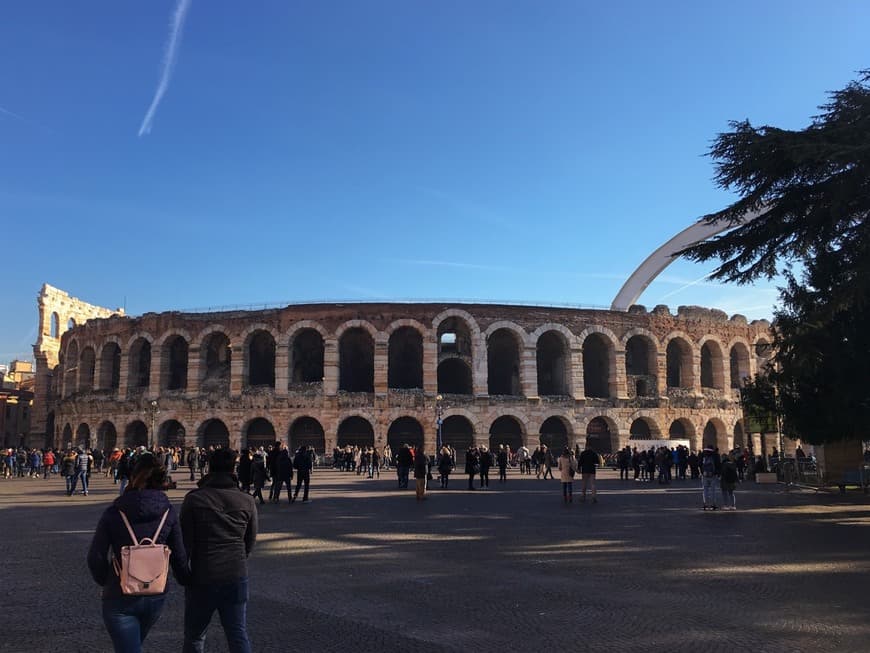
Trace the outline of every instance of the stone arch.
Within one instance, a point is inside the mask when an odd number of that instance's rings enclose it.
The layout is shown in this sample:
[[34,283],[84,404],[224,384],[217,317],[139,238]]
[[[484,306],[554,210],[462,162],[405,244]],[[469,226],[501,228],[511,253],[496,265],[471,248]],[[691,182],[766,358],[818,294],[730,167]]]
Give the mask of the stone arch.
[[387,441],[393,452],[397,452],[403,445],[407,444],[412,447],[424,445],[424,432],[422,424],[414,417],[406,415],[393,420],[388,429],[387,436]]
[[445,422],[448,417],[460,416],[463,417],[472,425],[474,433],[481,433],[486,431],[484,424],[475,413],[467,409],[458,407],[444,409],[443,418]]
[[[412,320],[401,320],[393,323],[388,331],[388,387],[399,389],[423,389],[423,345],[425,329],[421,329],[422,325]],[[408,322],[413,324],[400,325],[399,322]]]
[[135,419],[130,421],[126,426],[124,440],[125,446],[134,448],[137,447],[148,447],[148,428],[143,421],[139,419]]
[[370,335],[373,342],[378,342],[380,337],[379,331],[368,321],[356,319],[354,320],[349,320],[341,324],[335,331],[335,336],[336,340],[340,340],[346,331],[356,328],[363,329]]
[[744,428],[744,423],[742,419],[738,419],[735,423],[733,429],[733,447],[736,449],[742,449],[748,446],[747,441],[747,435]]
[[167,341],[177,336],[183,338],[188,343],[194,342],[189,331],[183,328],[178,327],[174,327],[166,330],[153,340],[152,346],[157,347],[163,347]]
[[74,329],[77,325],[76,321],[73,317],[69,317],[67,321],[67,325],[66,330],[68,331]]
[[652,333],[644,329],[633,329],[624,336],[622,342],[625,352],[625,367],[628,392],[629,396],[644,397],[653,397],[657,395],[658,383],[658,340]]
[[694,352],[690,337],[681,332],[671,332],[664,341],[666,353],[666,384],[668,388],[681,388],[690,389],[694,388]]
[[92,445],[91,436],[91,430],[89,424],[82,422],[77,426],[75,437],[75,445],[86,449],[90,449]]
[[504,327],[496,329],[489,328],[486,333],[487,355],[487,387],[489,395],[501,395],[518,396],[522,394],[520,370],[522,362],[523,338],[519,329],[513,327]]
[[751,376],[750,365],[750,349],[748,343],[742,338],[735,338],[729,345],[729,373],[730,387],[733,389],[738,389],[742,387],[745,379],[747,379]]
[[592,417],[583,425],[583,431],[586,435],[586,441],[592,449],[601,454],[611,453],[617,448],[619,435],[618,426],[613,418],[604,414],[600,414]]
[[522,419],[517,416],[511,415],[501,415],[496,418],[489,427],[489,447],[491,451],[495,451],[503,444],[510,447],[511,452],[515,452],[523,445],[526,438],[526,426]]
[[770,338],[763,335],[756,338],[753,344],[753,350],[756,360],[756,373],[763,373],[766,368],[770,365],[770,361],[773,355],[773,346]]
[[324,365],[325,353],[326,331],[317,322],[306,320],[296,323],[289,332],[287,340],[289,347],[289,384],[322,383],[325,372]]
[[230,444],[230,432],[225,422],[218,418],[212,417],[204,420],[199,426],[197,432],[197,439],[198,445],[207,449],[212,447],[219,448],[228,448]]
[[189,363],[189,334],[183,331],[172,331],[165,334],[159,341],[161,355],[160,374],[160,390],[181,390],[186,389]]
[[481,336],[481,332],[475,318],[469,313],[461,309],[451,308],[443,311],[434,317],[432,321],[432,328],[435,333],[441,334],[441,323],[450,318],[457,318],[462,321],[469,330],[472,337],[472,342],[476,340],[479,341]]
[[372,332],[362,325],[339,329],[341,334],[338,338],[339,360],[339,390],[350,392],[374,392],[374,355],[376,339]]
[[571,344],[574,335],[565,335],[566,328],[560,329],[548,329],[535,338],[536,352],[537,385],[539,396],[570,396],[572,392],[572,367]]
[[186,434],[186,430],[181,422],[175,419],[167,419],[161,423],[158,429],[158,435],[157,442],[160,446],[169,447],[177,447],[182,448],[185,446]]
[[133,389],[141,389],[150,387],[150,377],[152,350],[152,340],[151,335],[139,332],[129,339],[127,348],[128,354],[128,388]]
[[696,431],[695,426],[689,418],[684,417],[680,417],[672,421],[668,431],[668,439],[689,439],[693,449],[697,448],[696,437]]
[[244,375],[246,387],[275,387],[277,343],[276,333],[274,329],[262,324],[250,326],[244,335]]
[[704,428],[702,436],[702,442],[703,446],[712,445],[719,448],[720,453],[724,453],[729,449],[728,444],[728,434],[724,423],[721,419],[713,417],[708,420]]
[[100,362],[99,389],[118,391],[120,384],[121,360],[121,351],[120,340],[115,336],[110,336],[104,343],[100,355]]
[[212,325],[199,334],[199,354],[200,358],[199,375],[199,385],[202,390],[208,391],[229,386],[231,374],[232,356],[232,344],[226,328],[221,325]]
[[72,446],[73,442],[72,443],[73,434],[71,426],[69,423],[66,423],[63,429],[62,434],[62,446],[67,447]]
[[104,420],[99,426],[97,430],[97,446],[107,450],[112,450],[118,446],[117,435],[117,431],[113,422],[109,420]]
[[50,318],[49,337],[56,339],[60,337],[60,321],[59,316],[57,312],[51,312]]
[[615,339],[608,336],[606,332],[600,331],[590,331],[588,329],[583,332],[589,331],[582,341],[584,392],[586,397],[592,397],[607,398],[615,395],[616,364],[615,351]]
[[654,418],[644,413],[635,413],[631,418],[629,429],[629,439],[662,439],[663,436],[658,424]]
[[243,430],[243,448],[251,449],[255,449],[262,446],[264,449],[276,442],[276,431],[272,422],[269,419],[259,416],[247,421],[244,425]]
[[543,420],[538,430],[540,443],[552,450],[555,456],[559,456],[565,447],[570,448],[573,437],[571,422],[567,417],[561,414],[554,414]]
[[336,442],[337,446],[342,447],[348,445],[363,447],[374,446],[374,433],[373,422],[369,419],[361,415],[350,415],[341,420],[338,426],[336,436]]
[[724,346],[718,337],[711,335],[707,335],[702,338],[699,344],[700,350],[700,378],[702,388],[713,388],[721,390],[725,390],[724,365]]
[[288,431],[288,439],[291,450],[295,450],[303,445],[307,445],[316,452],[325,452],[326,447],[325,438],[325,432],[323,427],[319,421],[313,417],[306,415],[297,418],[293,421]]
[[87,393],[94,391],[94,384],[96,365],[96,356],[94,348],[89,345],[83,348],[80,355],[79,364],[79,378],[78,391]]
[[65,396],[69,396],[77,391],[77,385],[79,366],[79,342],[75,339],[71,339],[67,344],[65,357],[63,387]]
[[473,395],[473,374],[469,362],[459,357],[449,357],[439,362],[437,370],[437,387],[439,393],[450,394]]

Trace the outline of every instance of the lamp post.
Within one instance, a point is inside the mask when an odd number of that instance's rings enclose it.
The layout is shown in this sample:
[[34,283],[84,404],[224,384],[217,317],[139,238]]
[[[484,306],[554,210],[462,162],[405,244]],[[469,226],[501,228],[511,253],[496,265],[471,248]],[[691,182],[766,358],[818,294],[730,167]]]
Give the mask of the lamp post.
[[151,426],[150,435],[150,444],[149,449],[153,451],[155,444],[155,427],[156,417],[160,412],[158,403],[156,399],[149,402],[149,409]]
[[442,445],[442,424],[443,404],[442,406],[443,396],[439,393],[436,398],[435,410],[436,414],[437,438],[437,445],[435,455],[437,456],[440,452]]

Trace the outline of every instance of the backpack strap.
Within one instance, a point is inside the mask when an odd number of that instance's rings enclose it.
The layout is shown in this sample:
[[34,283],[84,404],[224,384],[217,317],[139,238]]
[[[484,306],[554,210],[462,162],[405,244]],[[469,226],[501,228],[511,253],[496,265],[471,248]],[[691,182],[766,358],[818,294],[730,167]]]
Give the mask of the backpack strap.
[[[133,545],[139,545],[139,542],[124,512],[119,509],[119,513],[128,532],[133,542]],[[161,522],[161,528],[163,523]]]
[[156,531],[155,532],[152,539],[152,543],[156,543],[157,540],[161,532],[169,513],[169,508],[164,513]]

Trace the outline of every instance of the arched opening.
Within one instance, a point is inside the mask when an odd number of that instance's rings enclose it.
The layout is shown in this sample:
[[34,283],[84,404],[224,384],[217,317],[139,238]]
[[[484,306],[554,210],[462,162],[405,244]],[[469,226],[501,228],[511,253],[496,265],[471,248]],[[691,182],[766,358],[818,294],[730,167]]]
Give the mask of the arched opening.
[[756,363],[757,373],[762,374],[766,371],[770,364],[770,360],[773,354],[773,350],[772,346],[768,340],[762,338],[757,341],[755,345]]
[[275,387],[275,363],[276,343],[270,332],[262,330],[257,330],[250,337],[247,349],[248,359],[248,371],[247,386],[252,387]]
[[606,398],[610,396],[610,370],[611,344],[609,340],[600,334],[592,333],[586,338],[583,344],[584,389],[586,397],[601,398]]
[[276,442],[276,433],[273,424],[268,420],[264,418],[255,418],[248,423],[245,433],[245,446],[249,449],[254,450],[260,447],[266,448]]
[[692,369],[692,354],[690,345],[681,338],[674,338],[667,344],[666,353],[667,385],[670,388],[692,388],[694,384]]
[[188,355],[189,349],[187,341],[181,335],[175,335],[165,341],[162,348],[161,387],[166,390],[181,390],[187,388],[188,362]]
[[493,395],[521,396],[522,392],[520,384],[520,344],[515,334],[510,330],[503,328],[497,330],[488,337],[487,344],[488,381],[488,394]]
[[51,338],[58,338],[60,334],[59,333],[59,317],[56,312],[52,312],[50,318],[50,330],[49,334]]
[[568,345],[563,335],[556,331],[547,331],[538,339],[536,351],[538,394],[542,396],[569,396],[570,360]]
[[635,335],[628,339],[625,350],[625,360],[627,380],[627,385],[630,393],[632,388],[636,397],[646,397],[655,396],[656,380],[656,352],[653,344],[647,336]]
[[[394,453],[398,451],[405,444],[410,445],[412,448],[416,446],[423,446],[424,442],[423,426],[414,418],[405,416],[399,418],[392,422],[388,430],[387,441]],[[430,454],[434,452],[426,452]]]
[[67,330],[71,330],[75,328],[76,327],[76,323],[75,319],[71,318],[69,318],[67,322]]
[[92,392],[94,388],[95,366],[95,350],[91,347],[86,347],[82,350],[79,365],[79,391],[85,393]]
[[714,341],[706,341],[701,348],[701,386],[704,388],[724,389],[723,374],[723,357],[721,349]]
[[632,423],[629,430],[631,440],[643,440],[652,439],[652,436],[650,428],[646,421],[642,419],[635,419]]
[[438,378],[438,392],[445,394],[456,394],[469,395],[473,394],[472,375],[471,369],[466,361],[457,357],[448,358],[439,363],[437,372]]
[[130,348],[129,360],[128,387],[132,389],[148,388],[150,384],[151,351],[151,345],[147,339],[139,337]]
[[160,446],[169,447],[177,447],[182,448],[185,444],[185,437],[186,433],[184,428],[181,423],[176,420],[166,420],[160,427],[158,431],[158,442]]
[[81,423],[76,430],[75,445],[87,449],[91,449],[91,435],[89,426],[85,423]]
[[200,385],[202,390],[207,391],[218,390],[229,385],[231,370],[232,351],[229,339],[223,332],[212,332],[206,338],[201,347],[201,372]]
[[750,360],[748,348],[742,343],[735,343],[731,348],[729,357],[730,361],[730,387],[734,389],[738,389],[742,387],[745,379],[750,378],[749,362]]
[[422,336],[418,330],[408,325],[397,329],[390,335],[388,346],[388,387],[399,389],[423,389],[423,349]]
[[671,424],[669,428],[668,435],[669,439],[687,439],[687,433],[685,425],[679,420],[674,420]]
[[709,420],[705,426],[703,433],[702,442],[704,447],[719,447],[721,451],[725,450],[724,442],[721,441],[724,439],[724,434],[718,426],[713,420]]
[[441,436],[442,446],[450,445],[456,451],[456,465],[464,464],[465,458],[465,452],[474,444],[474,428],[472,423],[468,419],[461,415],[454,415],[444,418],[441,429]]
[[497,418],[492,424],[489,431],[490,435],[489,442],[489,447],[491,451],[497,450],[500,445],[505,445],[510,447],[511,452],[514,452],[523,446],[523,431],[521,423],[514,417],[505,415]]
[[339,389],[348,392],[374,392],[374,342],[371,336],[366,330],[359,327],[355,327],[346,330],[342,335],[339,341]]
[[148,447],[148,429],[144,422],[140,420],[135,420],[126,426],[125,435],[125,441],[129,447]]
[[305,328],[296,333],[293,342],[291,358],[291,383],[295,384],[316,383],[321,383],[324,376],[324,339],[316,329],[310,328]]
[[65,358],[64,373],[64,393],[66,396],[76,393],[78,385],[77,383],[79,368],[79,350],[78,343],[74,341],[68,345]]
[[561,418],[553,416],[544,421],[540,429],[540,442],[552,450],[555,456],[559,456],[566,447],[569,447],[568,430],[564,422]]
[[66,448],[70,448],[73,444],[73,435],[71,426],[68,422],[64,427],[62,434],[62,446]]
[[599,454],[606,454],[612,452],[612,441],[610,428],[607,421],[602,417],[596,417],[591,420],[587,426],[586,432],[587,442],[590,447]]
[[117,447],[117,433],[115,425],[109,421],[105,421],[100,424],[97,433],[97,446],[109,451],[110,451]]
[[324,453],[326,448],[324,430],[320,423],[314,418],[308,416],[304,416],[295,420],[291,426],[289,433],[290,446],[294,451],[303,445],[305,445],[316,452]]
[[374,432],[371,423],[367,420],[358,416],[352,416],[343,420],[339,426],[337,433],[337,446],[342,447],[349,445],[351,446],[366,447],[374,446]]
[[439,361],[444,356],[458,356],[472,358],[472,343],[471,330],[466,322],[461,317],[453,316],[445,319],[440,322],[437,329]]
[[206,448],[228,448],[229,444],[229,432],[224,422],[218,419],[210,419],[204,423],[200,429],[200,436],[198,439],[202,442],[202,446]]
[[114,390],[118,390],[120,383],[121,353],[119,345],[114,342],[109,342],[104,345],[101,353],[100,362],[100,375],[99,386],[101,389]]

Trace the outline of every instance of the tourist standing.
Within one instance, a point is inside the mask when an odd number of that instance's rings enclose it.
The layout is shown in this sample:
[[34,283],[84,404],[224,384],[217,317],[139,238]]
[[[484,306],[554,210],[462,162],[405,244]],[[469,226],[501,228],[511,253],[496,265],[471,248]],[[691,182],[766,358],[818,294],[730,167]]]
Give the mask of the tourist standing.
[[492,454],[485,445],[480,448],[479,462],[480,484],[481,489],[488,488],[489,475],[489,471],[492,465]]
[[292,490],[291,485],[293,477],[293,462],[286,444],[282,442],[276,459],[275,472],[272,483],[272,491],[270,495],[274,504],[279,502],[282,489],[286,484],[288,503],[292,500],[291,494]]
[[508,459],[508,449],[504,444],[500,444],[497,456],[497,464],[499,471],[499,483],[506,483],[506,472],[509,460]]
[[476,447],[473,446],[468,448],[466,453],[465,472],[468,476],[468,490],[474,490],[474,479],[479,471],[479,460],[478,451]]
[[291,502],[295,502],[301,488],[303,488],[303,503],[309,502],[309,492],[311,471],[313,465],[308,445],[302,445],[297,451],[294,457],[293,466],[297,473],[297,481],[294,493]]
[[114,562],[120,559],[122,547],[134,544],[128,529],[132,530],[138,541],[144,538],[153,538],[155,544],[167,544],[171,550],[170,563],[177,581],[184,586],[189,580],[187,558],[178,517],[165,492],[167,481],[166,470],[153,455],[142,455],[138,460],[126,491],[105,510],[96,528],[88,554],[87,561],[92,577],[102,588],[102,616],[115,651],[119,653],[138,653],[150,629],[160,617],[167,593],[140,596],[124,595]]
[[426,493],[429,468],[429,462],[428,457],[424,452],[422,445],[418,445],[415,449],[414,458],[414,474],[416,489],[416,499],[419,501],[426,499]]
[[721,470],[721,479],[720,484],[723,497],[722,502],[723,510],[736,510],[735,490],[739,477],[737,466],[733,453],[729,453],[724,461],[722,461]]
[[700,465],[702,488],[703,506],[703,510],[717,510],[718,506],[716,502],[716,488],[721,471],[721,462],[718,454],[711,445],[707,445],[702,452],[700,459]]
[[256,504],[253,497],[239,490],[237,479],[233,473],[237,454],[232,449],[216,449],[211,457],[209,472],[185,498],[181,510],[181,526],[186,550],[190,560],[191,582],[185,589],[184,635],[183,653],[201,653],[204,649],[206,632],[214,612],[218,611],[231,653],[250,653],[251,647],[247,634],[246,613],[248,598],[248,574],[247,561],[256,540],[258,524]]
[[450,450],[446,447],[442,447],[438,460],[437,466],[439,472],[441,488],[448,488],[449,475],[453,469],[454,465]]
[[262,492],[266,482],[267,473],[266,468],[266,460],[265,453],[261,446],[253,457],[251,468],[251,472],[253,489],[253,497],[259,500],[260,506],[265,503]]
[[580,455],[578,463],[582,475],[581,496],[581,501],[585,502],[587,493],[587,489],[591,491],[592,502],[597,504],[597,493],[595,480],[596,468],[599,462],[599,454],[593,450],[589,441],[587,440],[585,449]]
[[399,489],[408,489],[409,475],[410,469],[413,464],[413,455],[408,445],[403,445],[397,453],[396,458],[398,485]]
[[563,502],[567,504],[573,501],[573,480],[577,471],[577,462],[570,448],[565,447],[563,452],[558,461],[558,468],[560,472],[560,478],[562,486]]

